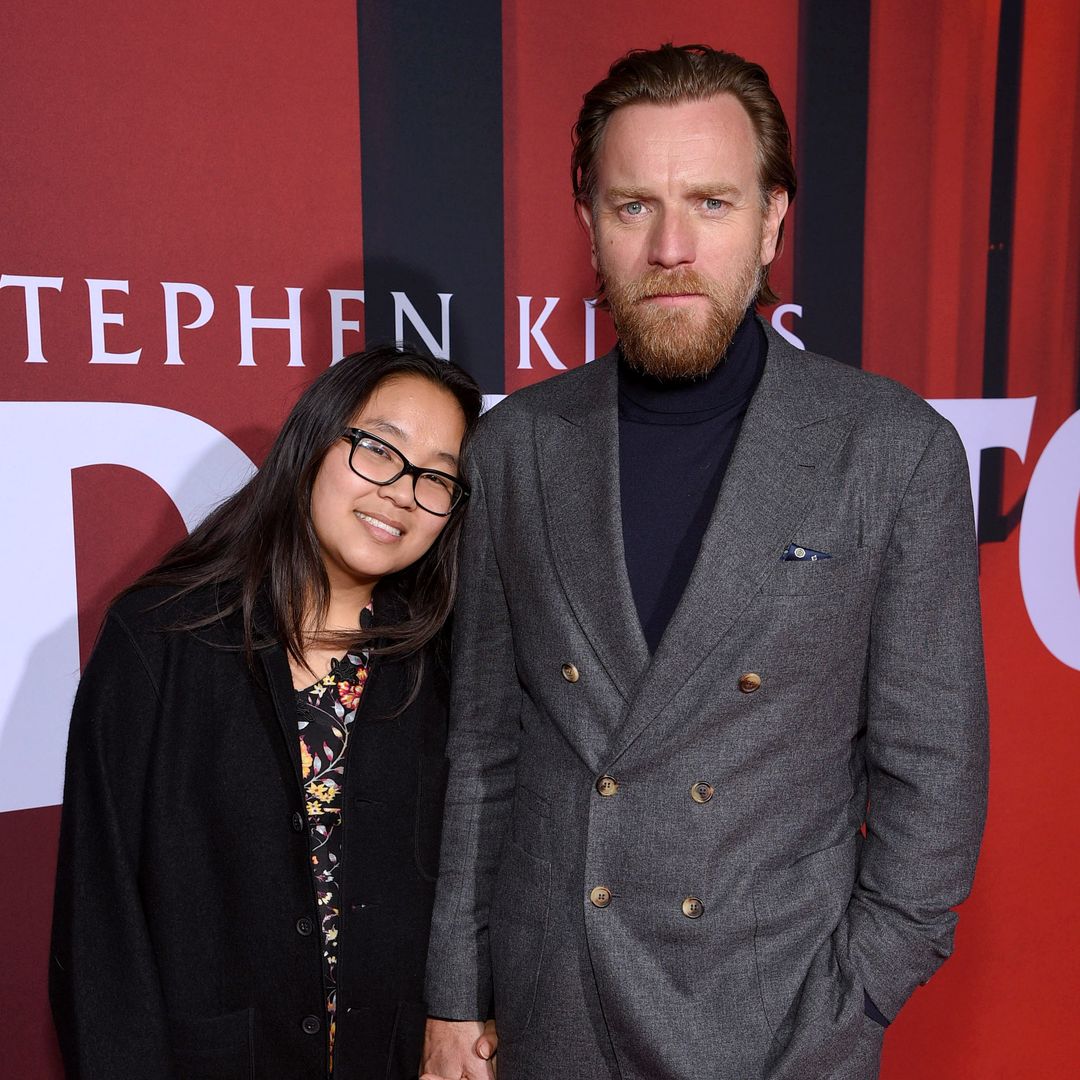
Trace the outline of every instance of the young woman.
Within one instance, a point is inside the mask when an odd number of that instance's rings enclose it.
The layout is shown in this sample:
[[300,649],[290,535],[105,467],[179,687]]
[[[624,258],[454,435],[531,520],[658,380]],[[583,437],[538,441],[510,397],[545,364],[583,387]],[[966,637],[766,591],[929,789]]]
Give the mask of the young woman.
[[456,551],[468,489],[462,477],[462,456],[482,403],[478,387],[461,368],[413,353],[386,348],[348,357],[319,377],[297,402],[260,471],[111,607],[78,689],[70,730],[50,969],[51,1004],[69,1076],[121,1079],[246,1080],[415,1077],[424,1028],[423,973],[437,865],[445,770],[446,684],[439,641],[456,585]]

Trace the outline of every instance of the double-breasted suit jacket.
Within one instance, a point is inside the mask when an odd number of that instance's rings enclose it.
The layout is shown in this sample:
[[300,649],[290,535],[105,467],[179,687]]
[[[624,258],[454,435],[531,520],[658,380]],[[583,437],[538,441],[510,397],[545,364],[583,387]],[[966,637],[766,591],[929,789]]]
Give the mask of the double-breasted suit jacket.
[[[615,354],[511,396],[486,418],[476,442],[451,690],[450,777],[426,992],[433,1016],[483,1017],[492,1000],[500,1033],[500,1079],[577,1077],[847,1080],[876,1076],[881,1028],[864,1015],[864,992],[890,1018],[951,951],[956,906],[969,891],[985,815],[987,724],[972,508],[963,448],[952,427],[918,397],[894,383],[794,349],[768,329],[767,356],[686,591],[653,657],[647,649],[626,575],[620,518]],[[793,545],[829,558],[782,558]]]

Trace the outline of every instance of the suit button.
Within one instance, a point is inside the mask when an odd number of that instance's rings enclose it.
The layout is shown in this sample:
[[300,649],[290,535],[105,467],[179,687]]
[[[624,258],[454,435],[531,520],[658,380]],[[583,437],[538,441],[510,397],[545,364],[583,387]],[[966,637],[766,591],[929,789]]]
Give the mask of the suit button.
[[758,690],[761,685],[762,680],[759,674],[752,672],[742,674],[738,681],[738,687],[741,692],[745,694],[749,694]]
[[302,832],[304,828],[304,819],[300,812],[294,811],[291,816],[291,826],[294,832]]
[[694,919],[700,918],[704,912],[704,907],[701,901],[697,897],[689,896],[682,903],[682,912],[687,918]]
[[320,1018],[310,1015],[303,1018],[301,1026],[304,1033],[310,1035],[315,1035],[321,1030],[321,1023]]
[[580,677],[579,671],[574,664],[567,662],[562,665],[561,672],[564,679],[570,683],[576,683]]
[[302,916],[297,920],[295,925],[298,933],[303,936],[307,936],[311,935],[314,929],[314,924],[312,919],[306,916]]
[[595,787],[598,793],[602,796],[608,797],[614,795],[618,790],[619,785],[615,779],[609,775],[602,775],[597,779]]
[[609,905],[612,899],[612,895],[607,887],[601,886],[595,886],[590,893],[590,900],[593,905],[598,908],[604,908]]
[[704,804],[710,801],[714,794],[714,789],[712,785],[704,781],[700,781],[693,784],[690,789],[690,793],[693,800],[699,804]]

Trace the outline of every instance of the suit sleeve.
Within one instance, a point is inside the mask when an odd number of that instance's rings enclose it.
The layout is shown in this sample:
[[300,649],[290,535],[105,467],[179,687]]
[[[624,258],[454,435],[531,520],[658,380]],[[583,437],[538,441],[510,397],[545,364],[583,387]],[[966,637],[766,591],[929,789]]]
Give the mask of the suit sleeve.
[[139,888],[138,873],[143,794],[146,784],[146,752],[157,709],[157,695],[139,650],[118,617],[110,613],[81,680],[70,725],[54,907],[48,993],[68,1077],[106,1077],[128,1080],[174,1077],[162,995]]
[[951,952],[956,918],[951,909],[965,898],[971,886],[986,813],[988,760],[988,722],[979,600],[978,555],[964,448],[951,425],[940,421],[907,485],[884,558],[872,618],[866,696],[869,803],[866,840],[849,914],[850,955],[874,1004],[891,1019],[917,986],[927,980]]
[[509,826],[519,737],[522,691],[516,674],[510,618],[496,555],[484,485],[477,468],[471,475],[472,494],[463,536],[460,587],[455,609],[448,756],[450,760],[439,876],[428,959],[426,993],[430,1015],[447,1019],[483,1019],[491,1015],[492,989],[488,933],[489,909],[503,839]]

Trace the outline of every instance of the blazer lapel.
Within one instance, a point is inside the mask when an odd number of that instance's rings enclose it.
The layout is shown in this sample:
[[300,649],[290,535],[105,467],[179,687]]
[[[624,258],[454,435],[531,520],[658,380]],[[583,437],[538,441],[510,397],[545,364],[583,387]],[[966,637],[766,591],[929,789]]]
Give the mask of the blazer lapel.
[[543,504],[549,528],[556,571],[575,616],[623,699],[630,701],[650,658],[629,584],[623,544],[619,485],[617,371],[614,352],[592,363],[580,377],[579,393],[560,414],[541,417],[537,422],[537,447]]
[[744,421],[690,580],[654,656],[649,673],[612,748],[612,761],[622,755],[719,643],[760,587],[763,577],[793,539],[827,469],[843,443],[853,421],[845,406],[820,401],[799,354],[770,329],[765,369]]
[[[282,646],[276,643],[259,649],[258,653],[266,678],[266,683],[278,723],[286,744],[298,784],[303,786],[303,772],[300,754],[299,721],[296,692],[286,654]],[[364,721],[388,719],[404,704],[409,691],[408,664],[405,659],[375,655],[370,658],[367,679],[357,719]],[[376,588],[374,629],[403,619],[407,612],[405,602],[390,590]],[[270,605],[265,594],[261,594],[256,604],[255,622],[260,634],[272,639],[274,622]]]
[[303,776],[299,744],[298,714],[295,690],[292,683],[291,672],[283,649],[277,644],[259,649],[259,655],[266,677],[266,681],[278,723],[285,741],[297,783],[302,786]]

